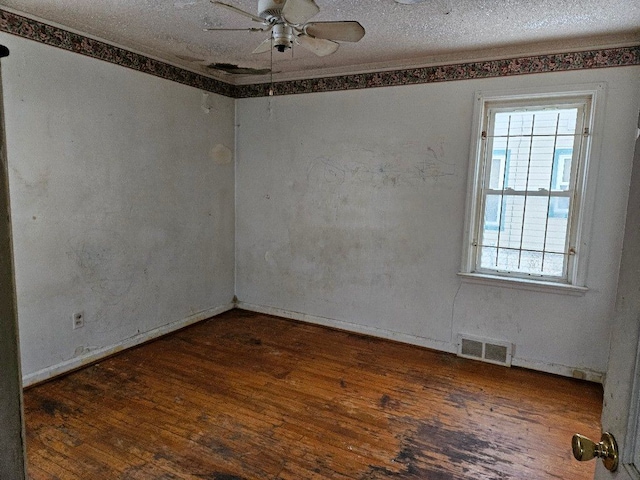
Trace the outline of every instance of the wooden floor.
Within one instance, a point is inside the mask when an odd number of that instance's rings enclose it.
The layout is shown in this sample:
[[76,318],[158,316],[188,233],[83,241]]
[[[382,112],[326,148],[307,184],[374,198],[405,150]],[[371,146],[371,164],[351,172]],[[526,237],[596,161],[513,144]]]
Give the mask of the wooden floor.
[[599,385],[522,370],[485,364],[420,348],[257,314],[235,310],[25,392],[29,474],[32,479],[200,479],[221,480],[248,479],[475,479],[544,479],[583,480],[593,478],[595,462],[576,462],[570,452],[570,438],[575,431],[598,439],[602,392]]

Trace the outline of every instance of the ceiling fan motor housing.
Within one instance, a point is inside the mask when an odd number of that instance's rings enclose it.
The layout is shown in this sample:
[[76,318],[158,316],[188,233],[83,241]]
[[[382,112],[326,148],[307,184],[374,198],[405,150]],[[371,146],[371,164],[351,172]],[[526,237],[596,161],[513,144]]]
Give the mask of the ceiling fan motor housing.
[[262,18],[267,19],[270,17],[278,17],[282,14],[282,9],[285,3],[285,0],[258,0],[258,16]]
[[292,48],[293,42],[293,30],[290,26],[282,24],[276,24],[273,28],[272,33],[272,37],[273,47],[280,52],[283,52],[288,49]]

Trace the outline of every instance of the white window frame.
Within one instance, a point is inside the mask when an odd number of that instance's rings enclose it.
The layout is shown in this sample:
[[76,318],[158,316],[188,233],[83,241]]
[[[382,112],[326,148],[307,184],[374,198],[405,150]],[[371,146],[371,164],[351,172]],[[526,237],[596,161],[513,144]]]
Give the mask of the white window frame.
[[[465,226],[461,270],[459,274],[464,281],[546,292],[582,295],[588,290],[586,283],[586,275],[590,241],[591,220],[593,216],[596,179],[600,154],[600,142],[606,86],[604,83],[504,92],[476,92],[475,99],[471,149],[470,154]],[[568,265],[567,278],[562,280],[541,276],[532,276],[513,273],[479,271],[476,267],[476,248],[479,229],[482,222],[482,184],[484,172],[482,132],[485,128],[485,116],[487,105],[504,104],[522,104],[563,103],[578,98],[588,98],[590,103],[590,113],[585,121],[585,126],[588,130],[580,160],[576,191],[570,235],[575,252]]]

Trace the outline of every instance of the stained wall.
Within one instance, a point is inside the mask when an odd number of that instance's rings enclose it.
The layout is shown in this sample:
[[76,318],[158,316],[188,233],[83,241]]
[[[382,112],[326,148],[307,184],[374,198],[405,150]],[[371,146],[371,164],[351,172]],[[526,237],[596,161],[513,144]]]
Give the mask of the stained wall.
[[[10,47],[11,55],[3,61],[3,80],[20,335],[23,374],[27,385],[105,354],[230,308],[234,292],[234,100],[216,95],[205,95],[200,90],[13,36],[0,33],[0,42]],[[85,327],[72,329],[72,314],[83,313]]]
[[[23,370],[28,384],[230,308],[234,293],[243,307],[455,352],[459,333],[513,343],[515,364],[599,381],[606,370],[610,320],[615,296],[640,89],[638,66],[393,87],[233,100],[1,33],[13,54],[2,64]],[[593,216],[584,237],[589,246],[587,293],[581,297],[462,282],[460,276],[474,98],[476,91],[547,90],[585,83],[606,85],[598,152],[600,170],[593,185]],[[86,326],[73,330],[71,316],[80,311]]]
[[[574,72],[540,74],[514,77],[238,100],[236,187],[236,293],[243,307],[456,352],[459,333],[513,343],[515,364],[568,375],[574,374],[598,381],[606,370],[610,320],[614,303],[637,115],[640,104],[640,76],[638,66]],[[460,276],[475,92],[546,91],[584,83],[604,85],[606,91],[601,130],[595,133],[601,148],[592,153],[601,166],[593,186],[593,214],[583,238],[589,249],[586,295],[579,296],[464,283]]]

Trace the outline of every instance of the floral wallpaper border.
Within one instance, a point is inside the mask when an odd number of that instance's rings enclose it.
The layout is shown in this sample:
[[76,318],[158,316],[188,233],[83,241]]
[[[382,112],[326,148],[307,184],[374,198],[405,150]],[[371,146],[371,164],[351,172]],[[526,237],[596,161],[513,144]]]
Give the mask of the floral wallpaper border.
[[244,85],[234,85],[170,65],[127,50],[0,9],[0,30],[12,34],[136,70],[204,90],[234,98],[245,98],[267,96],[272,87],[274,95],[285,95],[406,85],[541,73],[624,66],[640,65],[640,45],[634,46],[486,61],[337,76],[332,77],[276,82],[272,86],[268,83]]
[[[509,76],[600,68],[640,65],[640,45],[637,46],[603,49],[589,51],[543,55],[508,59],[435,66],[389,71],[300,80],[277,82],[271,87],[274,95],[283,95],[394,86]],[[268,96],[270,84],[253,84],[240,87],[237,98]]]

